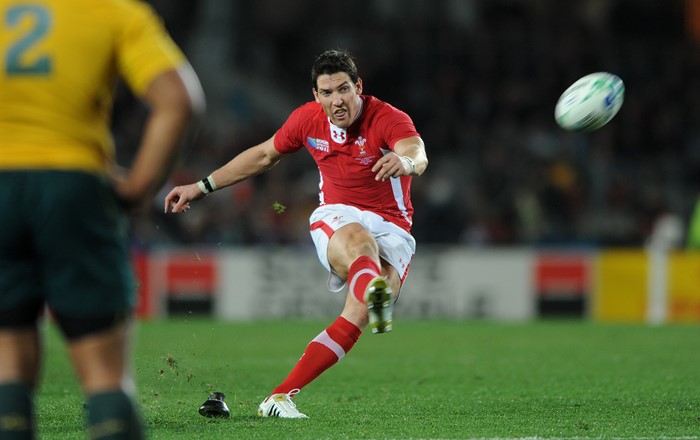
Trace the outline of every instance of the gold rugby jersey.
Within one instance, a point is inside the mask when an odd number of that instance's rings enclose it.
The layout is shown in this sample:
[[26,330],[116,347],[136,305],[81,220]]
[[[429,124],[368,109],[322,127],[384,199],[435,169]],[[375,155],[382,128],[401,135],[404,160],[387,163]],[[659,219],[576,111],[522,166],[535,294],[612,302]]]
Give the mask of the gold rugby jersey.
[[110,123],[115,87],[120,76],[137,95],[143,95],[153,79],[161,74],[179,67],[185,57],[166,32],[159,18],[148,4],[136,0],[0,0],[0,169],[63,169],[102,172],[114,161],[114,149],[110,131]]

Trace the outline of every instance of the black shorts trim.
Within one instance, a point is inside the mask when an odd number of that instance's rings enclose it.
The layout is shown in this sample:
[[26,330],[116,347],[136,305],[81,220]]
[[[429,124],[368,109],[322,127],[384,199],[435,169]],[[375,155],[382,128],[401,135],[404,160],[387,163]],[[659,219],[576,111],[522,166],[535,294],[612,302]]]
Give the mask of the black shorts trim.
[[58,326],[67,340],[72,341],[87,336],[100,333],[111,329],[125,322],[130,315],[129,312],[123,311],[106,315],[85,317],[76,317],[54,312],[53,315]]
[[[99,333],[113,328],[125,322],[132,313],[123,311],[105,315],[85,317],[72,316],[53,312],[51,313],[54,319],[64,336],[69,340],[74,340],[86,336]],[[32,328],[36,328],[38,322],[43,313],[44,304],[40,301],[21,304],[22,305],[10,309],[0,310],[0,330],[20,330]]]
[[36,327],[39,318],[42,314],[43,308],[43,301],[34,301],[19,305],[10,309],[0,309],[0,329],[18,330],[23,329]]

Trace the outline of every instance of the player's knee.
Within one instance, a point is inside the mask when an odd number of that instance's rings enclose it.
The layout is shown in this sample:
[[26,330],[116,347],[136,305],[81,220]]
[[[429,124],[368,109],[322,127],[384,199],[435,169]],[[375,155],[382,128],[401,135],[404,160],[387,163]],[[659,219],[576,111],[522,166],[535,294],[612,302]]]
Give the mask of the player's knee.
[[374,259],[378,259],[379,252],[377,243],[370,236],[370,239],[361,243],[358,243],[353,249],[353,254],[357,257],[364,256],[368,256]]
[[365,248],[376,249],[378,248],[377,244],[372,235],[365,227],[357,223],[353,223],[343,227],[336,232],[331,239],[337,238],[337,241],[342,242],[343,246],[348,249],[361,249]]
[[[110,390],[120,389],[127,384],[129,377],[127,366],[126,348],[128,343],[129,325],[122,320],[114,320],[109,324],[104,320],[89,327],[82,323],[75,323],[70,320],[62,320],[64,331],[69,342],[69,350],[84,392],[95,393]],[[71,329],[71,325],[77,326]]]
[[39,355],[38,337],[35,330],[8,331],[0,329],[0,368],[0,383],[21,383],[33,390],[36,386],[39,378],[40,362]]

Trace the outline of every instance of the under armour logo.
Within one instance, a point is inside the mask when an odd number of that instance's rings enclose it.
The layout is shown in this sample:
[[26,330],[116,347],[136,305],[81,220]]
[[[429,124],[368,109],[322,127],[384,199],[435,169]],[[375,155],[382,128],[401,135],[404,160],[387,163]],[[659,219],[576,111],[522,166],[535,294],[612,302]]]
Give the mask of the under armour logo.
[[331,123],[330,126],[330,130],[332,138],[333,141],[338,144],[344,144],[346,141],[347,134],[345,129],[336,126]]

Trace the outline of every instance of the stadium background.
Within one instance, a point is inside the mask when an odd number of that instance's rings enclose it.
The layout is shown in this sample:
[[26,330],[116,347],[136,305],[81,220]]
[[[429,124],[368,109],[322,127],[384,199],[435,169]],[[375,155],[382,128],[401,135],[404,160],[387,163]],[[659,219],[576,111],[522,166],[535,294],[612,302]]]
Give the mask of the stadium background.
[[[615,263],[634,274],[638,298],[644,297],[654,271],[643,251],[660,219],[673,219],[682,226],[670,246],[682,247],[700,188],[700,54],[697,43],[697,0],[610,0],[364,0],[350,3],[307,0],[280,2],[273,0],[152,0],[154,6],[197,70],[208,96],[208,110],[197,144],[185,154],[183,164],[163,190],[201,178],[246,148],[270,137],[294,107],[311,99],[309,68],[314,56],[326,48],[344,47],[356,55],[366,92],[390,102],[409,113],[426,142],[430,163],[429,171],[413,183],[414,231],[420,252],[439,256],[446,246],[478,256],[480,251],[523,249],[548,254],[527,259],[536,278],[540,260],[561,261],[551,250],[562,252],[581,262],[578,269],[587,281],[563,282],[565,291],[594,289],[599,280],[587,278],[608,250],[624,248],[638,252]],[[317,203],[318,174],[310,158],[300,153],[283,161],[272,171],[207,198],[186,215],[162,215],[162,197],[155,199],[152,208],[134,215],[134,247],[147,262],[158,249],[175,249],[196,265],[208,250],[291,249],[309,253],[308,216]],[[626,82],[626,102],[612,123],[595,133],[584,135],[564,132],[553,122],[553,106],[561,92],[579,76],[599,70],[615,72]],[[117,104],[114,131],[122,163],[128,164],[137,141],[144,109],[122,88]],[[690,256],[680,264],[691,275],[681,288],[692,312],[681,313],[700,322],[700,266]],[[196,284],[202,273],[188,266],[172,273],[191,273],[190,291],[218,290]],[[644,315],[637,303],[619,299],[621,309],[632,306],[635,318]],[[590,306],[576,299],[575,314],[587,314]],[[281,216],[271,208],[276,201],[288,207]],[[322,271],[315,269],[316,284],[323,289]],[[625,277],[614,277],[614,284],[629,287]],[[535,294],[544,287],[531,282]]]

